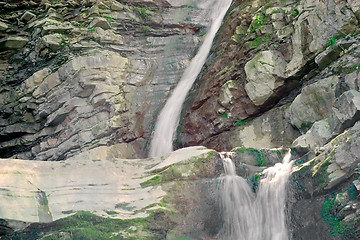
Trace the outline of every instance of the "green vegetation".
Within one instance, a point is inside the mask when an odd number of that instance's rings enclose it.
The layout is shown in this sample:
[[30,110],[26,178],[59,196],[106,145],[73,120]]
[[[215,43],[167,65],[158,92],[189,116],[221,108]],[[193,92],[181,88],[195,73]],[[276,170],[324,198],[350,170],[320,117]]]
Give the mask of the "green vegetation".
[[147,8],[145,7],[134,7],[134,10],[139,17],[144,21],[148,21],[150,19],[150,15],[147,11]]
[[268,17],[263,13],[259,13],[252,22],[250,26],[250,31],[253,32],[259,33],[262,26],[268,21]]
[[260,45],[263,41],[261,37],[257,37],[256,39],[252,41],[252,45],[250,46],[255,47],[256,47]]
[[70,42],[67,41],[69,40],[63,39],[59,42],[59,45],[65,46],[66,45]]
[[353,230],[353,224],[349,222],[347,222],[340,220],[336,215],[335,217],[336,209],[336,205],[335,198],[333,199],[327,199],[324,203],[320,212],[324,222],[328,223],[331,229],[331,236],[335,237],[336,236],[340,235],[342,239],[351,239],[350,236],[352,234]]
[[257,174],[253,176],[250,180],[248,178],[248,182],[250,182],[252,186],[254,192],[256,192],[256,190],[258,187],[259,186],[262,175],[261,173],[259,174]]
[[296,8],[290,15],[290,16],[295,17],[299,15],[299,12]]
[[105,18],[108,22],[111,27],[112,27],[112,18],[109,16],[104,16]]
[[146,181],[141,183],[141,185],[140,183],[141,187],[145,188],[149,186],[153,186],[159,184],[161,182],[162,178],[160,175],[157,175],[152,178]]
[[257,149],[253,148],[250,148],[243,147],[235,149],[235,152],[238,154],[242,154],[246,153],[253,156],[255,159],[257,163],[257,166],[261,167],[266,166],[266,160],[268,160],[268,158],[264,153]]
[[336,41],[335,37],[331,37],[328,41],[327,43],[327,47],[334,47],[336,43]]
[[355,200],[357,199],[357,190],[354,184],[353,184],[346,190],[348,195],[350,199]]
[[114,211],[104,211],[109,215],[115,215],[120,214],[118,212]]
[[145,32],[149,32],[151,29],[151,27],[147,26],[142,26],[142,30]]
[[247,119],[244,119],[246,120],[240,120],[233,122],[233,126],[240,126],[245,124],[249,122],[251,120]]
[[360,69],[360,64],[358,64],[353,67],[347,70],[347,71],[345,72],[349,74],[354,72]]
[[92,32],[96,29],[94,27],[90,27],[89,29],[88,27],[88,32]]
[[[124,230],[132,226],[140,226],[145,224],[145,219],[123,220],[111,219],[99,217],[91,213],[87,212],[79,212],[72,216],[62,219],[58,220],[53,223],[48,225],[46,229],[47,235],[40,239],[47,240],[57,240],[64,239],[64,236],[68,236],[68,239],[86,239],[90,240],[115,239],[119,239],[119,236],[115,236],[114,233]],[[16,233],[8,239],[38,239],[42,236],[40,231],[35,229],[28,233]],[[129,239],[139,239],[137,238],[126,238]]]
[[228,114],[224,113],[225,114],[221,114],[220,117],[223,118],[228,118]]
[[70,239],[85,240],[102,240],[121,239],[134,240],[157,239],[165,239],[167,231],[173,227],[174,223],[169,219],[168,212],[164,210],[158,209],[159,210],[150,211],[150,216],[146,218],[139,218],[126,220],[106,218],[100,217],[89,212],[82,211],[63,219],[60,219],[51,223],[35,224],[22,232],[16,232],[0,239],[12,240],[31,239],[54,240]]

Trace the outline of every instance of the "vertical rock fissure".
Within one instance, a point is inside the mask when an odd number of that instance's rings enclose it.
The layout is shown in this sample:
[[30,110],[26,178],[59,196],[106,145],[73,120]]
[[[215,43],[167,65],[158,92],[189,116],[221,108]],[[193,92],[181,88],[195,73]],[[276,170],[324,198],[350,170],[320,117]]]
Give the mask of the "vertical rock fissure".
[[204,41],[195,57],[192,60],[189,65],[185,70],[178,84],[169,99],[168,99],[157,120],[152,140],[151,142],[149,156],[152,157],[159,156],[170,152],[174,149],[172,145],[176,130],[179,120],[182,106],[185,100],[187,94],[196,79],[202,68],[210,51],[213,41],[227,11],[231,4],[232,0],[219,0],[214,4],[211,18],[213,21],[210,28],[205,37]]
[[273,166],[266,169],[262,172],[263,177],[260,181],[258,189],[255,194],[252,189],[245,179],[237,175],[235,171],[235,166],[231,159],[231,156],[227,153],[221,153],[225,171],[225,176],[221,177],[219,190],[220,198],[220,206],[222,218],[222,227],[216,239],[230,240],[228,239],[245,240],[255,239],[260,240],[288,240],[288,233],[286,225],[285,211],[286,195],[286,185],[292,170],[293,161],[290,161],[291,155],[290,150],[285,156],[282,163],[278,163]]

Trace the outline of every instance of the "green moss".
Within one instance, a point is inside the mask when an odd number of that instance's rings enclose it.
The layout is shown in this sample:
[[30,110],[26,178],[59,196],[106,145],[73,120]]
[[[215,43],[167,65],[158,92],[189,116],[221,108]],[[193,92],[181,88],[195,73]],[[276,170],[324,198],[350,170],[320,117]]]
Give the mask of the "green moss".
[[240,120],[233,122],[233,126],[240,126],[245,124],[251,120],[248,119],[244,119],[246,120]]
[[220,117],[223,118],[228,118],[228,114],[224,113],[226,114],[221,114]]
[[156,210],[150,211],[150,215],[146,218],[139,218],[126,220],[106,218],[100,217],[91,213],[82,211],[66,218],[61,219],[51,223],[37,224],[30,226],[25,232],[16,232],[7,236],[2,236],[2,239],[11,240],[31,239],[54,240],[72,239],[83,240],[98,240],[121,239],[133,240],[162,239],[166,239],[167,232],[175,226],[175,224],[171,219],[172,212],[160,209]]
[[290,15],[290,16],[295,17],[299,15],[299,13],[297,9],[295,9]]
[[325,166],[326,167],[323,167],[322,171],[320,171],[319,175],[318,173],[316,180],[317,178],[317,191],[320,191],[326,187],[330,181],[329,176],[329,174],[327,172],[327,166]]
[[153,186],[159,184],[162,180],[162,176],[158,175],[157,175],[152,178],[144,182],[140,183],[141,187],[145,188],[149,186]]
[[341,220],[335,215],[336,211],[335,198],[333,199],[327,199],[324,203],[320,212],[324,222],[328,223],[330,227],[331,231],[331,236],[335,237],[336,236],[340,235],[342,239],[351,239],[351,235],[353,234],[353,227],[354,227],[352,223],[343,221]]
[[256,39],[252,41],[252,45],[250,46],[255,47],[256,47],[260,45],[263,41],[261,37],[257,37]]
[[[114,234],[133,226],[141,226],[146,225],[146,220],[144,219],[123,220],[104,218],[100,217],[88,212],[79,212],[74,215],[48,224],[43,224],[42,231],[45,231],[46,236],[41,238],[42,240],[73,239],[95,240],[110,239],[119,239],[119,235],[117,238]],[[37,230],[22,233],[18,232],[6,239],[39,239],[44,233]],[[132,238],[135,239],[149,239],[147,238]],[[64,236],[71,236],[71,238],[64,238]]]
[[351,200],[356,200],[358,195],[357,190],[354,184],[353,184],[346,190],[348,195]]
[[268,159],[268,157],[263,153],[257,149],[253,148],[248,148],[243,147],[235,149],[235,152],[239,154],[243,154],[246,153],[253,156],[255,159],[257,163],[257,166],[262,167],[262,166],[266,166],[266,163]]
[[263,174],[257,174],[255,175],[251,178],[247,180],[251,183],[254,193],[255,191],[256,193],[256,190],[258,187],[259,186],[262,175]]
[[109,215],[118,215],[119,213],[115,211],[104,211]]

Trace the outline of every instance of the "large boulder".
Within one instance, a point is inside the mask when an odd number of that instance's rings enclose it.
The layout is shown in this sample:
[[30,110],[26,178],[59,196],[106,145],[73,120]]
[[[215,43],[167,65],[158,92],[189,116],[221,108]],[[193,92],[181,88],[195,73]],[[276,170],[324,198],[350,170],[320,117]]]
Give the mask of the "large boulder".
[[24,47],[29,41],[29,39],[25,37],[21,36],[7,36],[9,37],[2,38],[0,41],[0,48],[3,49],[20,49]]
[[329,120],[330,119],[326,119],[315,122],[312,126],[307,132],[296,139],[295,140],[292,145],[294,148],[301,152],[302,151],[306,152],[310,150],[312,150],[316,151],[325,144],[331,139],[333,135],[330,127]]
[[291,147],[292,142],[299,136],[299,131],[291,125],[289,117],[289,106],[283,106],[271,110],[262,115],[251,120],[243,120],[234,121],[232,131],[224,132],[218,135],[215,140],[212,138],[204,142],[206,145],[219,151],[230,150],[236,147],[255,148],[259,149],[264,148]]
[[284,85],[285,71],[286,62],[280,52],[272,51],[264,51],[259,53],[251,60],[245,65],[245,71],[247,78],[247,82],[245,86],[245,89],[250,98],[254,103],[256,105],[262,105],[268,100],[273,97],[278,89]]
[[330,125],[331,129],[334,134],[338,134],[342,132],[346,129],[353,126],[356,122],[360,120],[360,92],[353,90],[349,90],[341,95],[336,101],[331,111],[330,120]]
[[291,123],[295,126],[300,130],[304,131],[308,130],[315,121],[323,119],[329,116],[329,110],[333,105],[336,97],[335,92],[339,80],[338,76],[330,76],[332,77],[325,78],[307,86],[303,87],[301,93],[295,98],[290,107],[290,115]]

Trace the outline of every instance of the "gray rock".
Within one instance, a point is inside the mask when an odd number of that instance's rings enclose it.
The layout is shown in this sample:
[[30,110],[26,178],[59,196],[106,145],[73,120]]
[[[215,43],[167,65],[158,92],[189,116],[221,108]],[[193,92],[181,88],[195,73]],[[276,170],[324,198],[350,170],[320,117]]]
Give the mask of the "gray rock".
[[234,96],[232,95],[232,91],[237,90],[237,82],[232,80],[231,80],[227,82],[222,86],[219,98],[219,104],[226,108],[230,107],[233,103]]
[[[292,37],[293,51],[292,58],[286,68],[286,72],[288,76],[296,75],[298,71],[304,67],[307,61],[311,59],[315,55],[320,54],[326,46],[330,38],[334,36],[353,33],[358,23],[354,14],[348,7],[344,1],[341,2],[332,0],[324,2],[313,2],[302,0],[298,6],[299,13],[301,13],[294,24],[295,31]],[[309,35],[312,37],[303,37]]]
[[124,9],[124,7],[121,3],[114,1],[112,3],[111,1],[110,9],[116,11],[120,11]]
[[106,30],[100,27],[96,27],[94,33],[93,31],[93,36],[95,39],[97,41],[101,43],[106,43],[119,44],[123,44],[123,39],[121,35],[116,34],[112,31],[110,29]]
[[111,29],[111,25],[109,24],[108,20],[107,20],[104,18],[95,18],[89,25],[90,28],[94,28],[99,27],[105,30]]
[[299,137],[293,142],[292,146],[297,149],[299,150],[306,151],[306,152],[310,150],[316,151],[321,147],[327,143],[332,137],[332,132],[330,128],[329,119],[326,119],[315,122],[309,130],[303,135]]
[[62,41],[63,41],[65,37],[63,35],[56,33],[54,34],[50,34],[45,36],[41,38],[42,43],[43,41],[44,46],[49,48],[54,51],[60,49]]
[[37,16],[29,11],[25,11],[25,13],[21,16],[20,21],[24,21],[28,22],[35,19],[36,17]]
[[11,49],[20,49],[24,47],[29,41],[28,38],[23,37],[19,36],[9,36],[0,40],[0,48]]
[[340,2],[334,0],[330,0],[323,3],[323,2],[316,4],[316,11],[311,11],[307,19],[309,23],[309,30],[312,36],[312,41],[309,46],[309,51],[317,53],[324,48],[331,37],[339,33],[344,34],[348,34],[353,32],[356,28],[358,22],[354,14],[348,7],[345,1]]
[[4,23],[5,22],[0,21],[0,31],[4,31],[8,29],[9,29],[9,28],[8,24]]
[[344,81],[345,89],[348,90],[352,89],[358,91],[360,90],[360,71],[355,71],[351,73],[346,75]]
[[336,42],[334,46],[330,46],[324,51],[317,56],[316,55],[315,61],[318,65],[320,69],[321,70],[325,68],[331,63],[335,61],[344,50],[344,49],[348,49],[352,44],[357,43],[357,39],[344,40],[346,39],[340,39],[342,40]]
[[[118,212],[114,217],[124,219],[135,217],[143,218],[149,215],[151,211],[160,208],[158,204],[167,194],[167,201],[176,201],[173,196],[177,191],[164,184],[179,185],[182,181],[191,188],[194,182],[200,182],[202,178],[210,179],[219,176],[222,170],[222,164],[218,154],[212,150],[197,146],[180,150],[162,158],[125,160],[120,158],[117,145],[94,148],[66,161],[51,162],[45,161],[25,161],[14,159],[0,159],[2,168],[5,173],[0,175],[0,180],[3,184],[0,193],[1,204],[0,209],[0,218],[31,222],[43,222],[54,221],[79,211],[90,211],[102,216],[107,216],[106,211],[112,210]],[[190,191],[180,191],[185,199],[191,199],[195,192]],[[131,208],[127,211],[115,207],[126,202]],[[207,198],[207,190],[203,198],[198,196],[197,202]],[[185,215],[176,222],[181,225],[186,216]],[[201,182],[202,190],[209,181]],[[149,180],[156,177],[160,180],[156,182]],[[99,191],[103,193],[101,197],[98,196]],[[173,171],[174,175],[165,174]],[[187,206],[184,201],[182,207]],[[156,207],[148,208],[152,204]],[[205,220],[195,216],[199,220]],[[216,200],[216,195],[212,195]]]
[[360,21],[360,3],[357,1],[351,0],[347,0],[347,2],[351,9],[354,13],[359,21]]
[[241,121],[241,120],[234,122],[234,127],[231,131],[227,131],[218,135],[216,139],[210,139],[206,144],[215,149],[228,150],[232,149],[236,147],[255,148],[259,149],[266,148],[291,147],[292,142],[299,136],[299,132],[290,124],[289,115],[289,106],[283,106],[269,111],[260,116],[249,121]]
[[285,61],[280,53],[276,51],[272,51],[263,51],[257,54],[253,59],[246,63],[245,70],[247,78],[247,82],[245,86],[245,89],[250,99],[258,106],[263,104],[270,98],[275,95],[276,90],[281,87],[284,83],[286,62]]
[[[50,33],[61,33],[68,32],[74,29],[70,22],[62,22],[52,19],[47,19],[43,26],[42,25],[43,30],[43,34],[46,35]],[[41,23],[43,22],[39,22],[39,24]]]
[[349,90],[341,95],[336,101],[331,111],[330,118],[329,116],[331,130],[336,134],[338,134],[342,132],[346,129],[353,126],[360,118],[360,92],[353,90]]
[[295,126],[301,131],[306,132],[309,128],[315,121],[327,118],[329,113],[329,109],[333,106],[335,99],[335,93],[336,87],[339,81],[338,76],[333,76],[320,80],[310,85],[303,87],[301,94],[298,95],[292,103],[290,107],[290,115],[291,123]]

